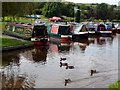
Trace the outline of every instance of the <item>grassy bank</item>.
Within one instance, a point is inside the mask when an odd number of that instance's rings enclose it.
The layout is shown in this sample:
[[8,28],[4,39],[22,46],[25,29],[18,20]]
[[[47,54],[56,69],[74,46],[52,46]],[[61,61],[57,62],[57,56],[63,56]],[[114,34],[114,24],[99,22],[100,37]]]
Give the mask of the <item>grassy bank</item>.
[[23,41],[10,38],[9,38],[5,36],[1,37],[0,38],[2,39],[0,39],[2,43],[1,45],[0,43],[0,47],[4,47],[15,46],[19,45],[32,44],[30,41]]
[[118,81],[113,84],[112,83],[109,87],[109,90],[120,90],[120,80]]

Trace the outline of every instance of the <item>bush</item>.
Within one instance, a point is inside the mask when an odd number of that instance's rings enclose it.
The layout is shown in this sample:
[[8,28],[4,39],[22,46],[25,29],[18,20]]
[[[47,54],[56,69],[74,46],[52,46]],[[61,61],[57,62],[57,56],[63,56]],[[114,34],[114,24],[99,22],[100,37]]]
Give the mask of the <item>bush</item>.
[[120,90],[120,80],[118,81],[113,84],[112,83],[109,87],[109,90]]

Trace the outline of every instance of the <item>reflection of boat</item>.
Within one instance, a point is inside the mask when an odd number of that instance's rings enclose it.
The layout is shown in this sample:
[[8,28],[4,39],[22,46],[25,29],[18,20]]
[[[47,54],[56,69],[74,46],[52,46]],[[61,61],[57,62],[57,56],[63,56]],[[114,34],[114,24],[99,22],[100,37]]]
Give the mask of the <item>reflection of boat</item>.
[[95,42],[95,38],[88,38],[88,41],[91,45],[91,43],[94,44]]
[[82,51],[86,51],[85,50],[87,46],[87,44],[85,43],[79,43],[79,46]]
[[36,24],[35,26],[34,24],[33,33],[32,31],[32,36],[31,40],[34,44],[35,45],[44,45],[42,44],[47,45],[50,43],[48,43],[49,39],[49,38],[47,30],[47,26],[44,24]]
[[88,32],[86,26],[83,24],[78,24],[80,25],[76,25],[74,29],[72,37],[73,41],[77,39],[78,40],[81,38],[88,38]]
[[35,47],[32,53],[33,61],[36,62],[42,62],[40,61],[45,62],[46,62],[47,54],[47,53],[49,46],[35,46]]
[[54,40],[63,42],[70,41],[71,41],[71,36],[72,38],[71,31],[71,26],[70,25],[58,24],[53,24],[50,31],[49,32],[51,42],[52,41],[56,41]]
[[113,38],[111,37],[95,37],[93,38],[88,38],[89,42],[90,43],[102,45],[107,43],[107,42],[111,44],[112,44]]
[[59,52],[66,51],[70,51],[71,43],[72,42],[63,42],[65,43],[57,42],[51,42],[50,49],[52,52]]

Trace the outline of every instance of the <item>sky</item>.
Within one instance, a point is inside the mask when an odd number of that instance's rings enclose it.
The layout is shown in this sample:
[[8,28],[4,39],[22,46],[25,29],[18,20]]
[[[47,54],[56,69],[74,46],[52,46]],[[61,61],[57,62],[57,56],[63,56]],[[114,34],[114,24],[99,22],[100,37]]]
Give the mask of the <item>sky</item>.
[[65,0],[68,1],[76,3],[107,3],[112,5],[116,4],[114,5],[118,5],[118,3],[120,0]]

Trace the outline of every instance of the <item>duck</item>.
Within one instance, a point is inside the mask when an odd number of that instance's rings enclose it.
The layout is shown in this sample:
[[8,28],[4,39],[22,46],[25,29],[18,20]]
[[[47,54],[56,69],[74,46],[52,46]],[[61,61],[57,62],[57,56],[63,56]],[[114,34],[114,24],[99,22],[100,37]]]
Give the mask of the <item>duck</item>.
[[68,63],[66,66],[66,69],[74,69],[74,66],[68,66]]
[[60,67],[65,66],[69,65],[67,64],[69,63],[64,63],[60,62]]
[[95,70],[91,70],[91,76],[95,73],[99,73]]
[[60,61],[65,61],[67,59],[65,58],[60,58]]
[[71,81],[71,79],[65,79],[65,87],[67,84],[68,83],[72,82]]

